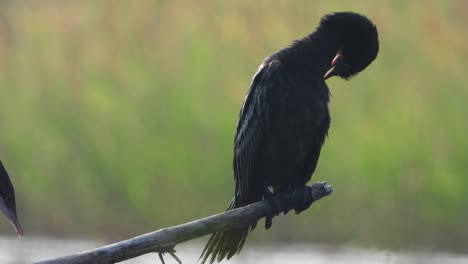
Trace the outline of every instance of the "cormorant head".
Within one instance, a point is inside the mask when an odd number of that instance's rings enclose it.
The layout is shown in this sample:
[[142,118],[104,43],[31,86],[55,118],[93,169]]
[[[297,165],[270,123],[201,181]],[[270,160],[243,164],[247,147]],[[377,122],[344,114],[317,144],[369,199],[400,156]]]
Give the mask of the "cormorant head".
[[16,211],[15,198],[14,190],[6,170],[0,160],[0,211],[4,214],[15,230],[17,234],[21,237],[23,235],[23,231],[21,226],[18,220]]
[[335,36],[339,44],[340,48],[335,57],[330,63],[330,68],[323,78],[326,79],[336,75],[344,79],[349,79],[366,68],[377,56],[379,48],[378,33],[375,25],[366,17],[356,13],[348,12],[340,12],[324,16],[321,21],[320,25],[320,29]]

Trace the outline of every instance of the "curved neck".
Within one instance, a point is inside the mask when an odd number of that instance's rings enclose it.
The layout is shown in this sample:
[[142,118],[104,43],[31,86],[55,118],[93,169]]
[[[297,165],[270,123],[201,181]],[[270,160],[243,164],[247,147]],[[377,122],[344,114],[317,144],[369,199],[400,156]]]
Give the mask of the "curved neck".
[[342,47],[342,43],[339,35],[335,33],[318,30],[310,34],[305,37],[294,42],[288,49],[293,57],[302,64],[307,66],[307,70],[310,72],[316,72],[321,77],[328,71],[331,62],[338,52]]

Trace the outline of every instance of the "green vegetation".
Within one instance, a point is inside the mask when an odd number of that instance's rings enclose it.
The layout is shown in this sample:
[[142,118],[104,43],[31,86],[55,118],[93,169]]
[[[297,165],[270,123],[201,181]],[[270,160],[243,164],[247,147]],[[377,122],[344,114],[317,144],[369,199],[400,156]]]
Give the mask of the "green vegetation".
[[[232,161],[232,146],[238,111],[253,74],[264,57],[314,29],[322,15],[334,11],[351,10],[366,14],[378,25],[381,47],[377,60],[363,73],[350,83],[334,78],[328,82],[333,95],[331,103],[332,127],[313,181],[325,180],[334,185],[336,192],[299,216],[277,218],[270,232],[257,231],[252,239],[302,240],[401,249],[423,248],[466,252],[468,241],[468,180],[467,137],[468,63],[467,4],[463,1],[345,1],[327,1],[319,4],[314,1],[209,1],[187,1],[49,1],[5,1],[0,4],[0,155],[10,173],[16,188],[19,212],[26,234],[95,237],[124,237],[206,216],[224,210],[233,194]],[[5,233],[9,227],[3,223],[0,227]]]

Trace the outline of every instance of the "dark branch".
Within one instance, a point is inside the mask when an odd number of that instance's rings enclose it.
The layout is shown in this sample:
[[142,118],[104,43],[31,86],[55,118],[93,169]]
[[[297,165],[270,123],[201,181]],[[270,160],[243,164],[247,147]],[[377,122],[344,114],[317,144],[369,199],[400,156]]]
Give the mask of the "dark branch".
[[[175,257],[174,248],[177,244],[200,237],[213,233],[219,232],[238,227],[247,226],[258,221],[268,213],[269,208],[275,206],[273,200],[263,200],[253,204],[240,208],[176,226],[162,229],[130,239],[106,246],[81,253],[50,260],[42,261],[35,264],[89,264],[95,263],[103,264],[114,263],[137,257],[138,256],[149,253],[168,253]],[[314,202],[332,193],[332,187],[324,182],[320,182],[301,190],[305,193],[311,191]],[[287,196],[278,196],[281,202],[288,205],[292,210],[294,207]]]

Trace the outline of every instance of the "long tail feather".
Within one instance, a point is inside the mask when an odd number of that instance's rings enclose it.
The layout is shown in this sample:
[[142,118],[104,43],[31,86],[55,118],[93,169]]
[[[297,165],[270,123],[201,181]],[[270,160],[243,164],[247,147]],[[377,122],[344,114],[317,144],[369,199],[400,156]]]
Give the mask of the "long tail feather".
[[[250,229],[253,229],[253,227],[247,227],[243,228],[238,228],[222,232],[216,233],[211,236],[204,249],[200,257],[202,264],[206,262],[209,258],[209,263],[211,264],[216,261],[221,262],[224,258],[229,259],[233,256],[241,251],[245,242]],[[233,199],[227,210],[228,211],[242,206],[236,204],[235,200]]]

